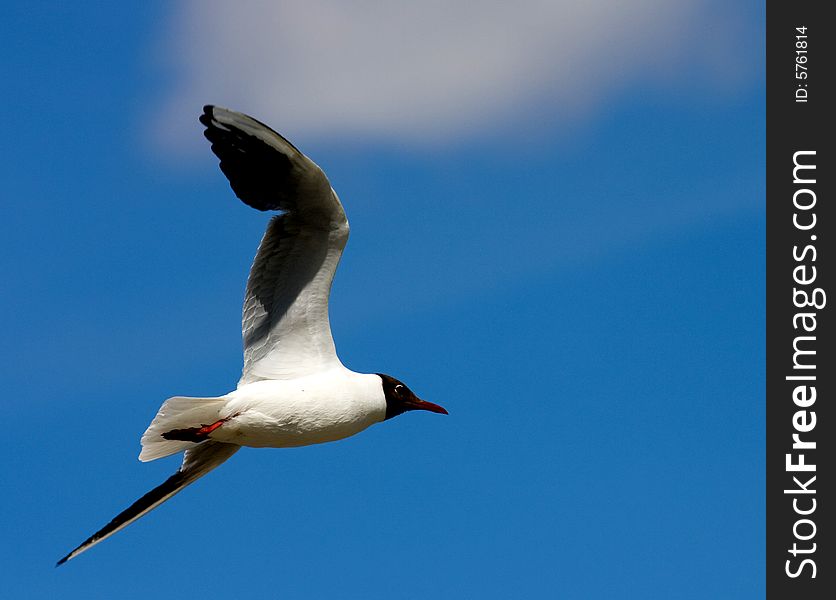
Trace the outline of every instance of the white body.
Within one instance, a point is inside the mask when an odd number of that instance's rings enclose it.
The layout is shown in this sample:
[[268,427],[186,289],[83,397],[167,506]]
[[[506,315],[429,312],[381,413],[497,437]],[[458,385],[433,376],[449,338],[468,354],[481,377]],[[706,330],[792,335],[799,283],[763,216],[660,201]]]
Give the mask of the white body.
[[294,447],[334,441],[353,435],[384,419],[386,411],[386,404],[379,376],[355,373],[341,366],[322,373],[289,380],[266,380],[245,384],[226,396],[226,401],[219,413],[219,419],[230,419],[209,435],[211,440],[252,447]]
[[213,398],[173,397],[164,403],[143,436],[140,460],[149,461],[194,447],[192,442],[164,439],[161,434],[176,429],[208,425],[223,420],[223,424],[209,434],[207,440],[250,447],[295,447],[334,441],[353,435],[385,419],[386,403],[379,375],[373,374],[359,374],[339,365],[328,370],[296,378],[279,380],[263,380],[242,384],[234,391],[224,396]]

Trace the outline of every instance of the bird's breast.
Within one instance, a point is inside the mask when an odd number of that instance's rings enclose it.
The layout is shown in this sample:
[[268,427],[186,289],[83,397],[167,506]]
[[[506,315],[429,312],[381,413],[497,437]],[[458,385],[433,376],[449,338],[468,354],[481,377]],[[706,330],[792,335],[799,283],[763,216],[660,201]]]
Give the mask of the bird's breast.
[[351,436],[382,420],[385,415],[385,399],[377,398],[373,387],[363,380],[341,378],[331,381],[314,378],[302,380],[256,382],[245,386],[232,393],[222,412],[222,417],[228,420],[211,434],[212,439],[244,446],[261,447],[295,447],[334,441]]

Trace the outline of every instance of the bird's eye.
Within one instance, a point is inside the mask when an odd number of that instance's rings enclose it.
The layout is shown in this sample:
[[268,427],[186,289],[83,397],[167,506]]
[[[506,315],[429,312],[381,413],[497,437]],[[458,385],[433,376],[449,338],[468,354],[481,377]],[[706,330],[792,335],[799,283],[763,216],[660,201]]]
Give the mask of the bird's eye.
[[403,391],[404,386],[401,384],[397,384],[394,389],[398,394],[402,393]]

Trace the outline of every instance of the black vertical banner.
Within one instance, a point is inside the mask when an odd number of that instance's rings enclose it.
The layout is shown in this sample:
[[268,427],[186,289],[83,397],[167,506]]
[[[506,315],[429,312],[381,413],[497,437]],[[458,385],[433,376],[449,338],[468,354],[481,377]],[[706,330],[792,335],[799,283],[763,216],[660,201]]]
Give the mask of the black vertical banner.
[[834,61],[833,54],[834,24],[825,17],[826,2],[794,2],[773,0],[767,3],[767,444],[767,593],[770,598],[815,599],[836,598],[836,535],[833,530],[835,475],[832,467],[836,453],[833,404],[836,400],[836,369],[832,349],[836,340],[832,303],[836,303],[836,262],[833,251],[836,223],[833,152],[836,106],[833,90]]

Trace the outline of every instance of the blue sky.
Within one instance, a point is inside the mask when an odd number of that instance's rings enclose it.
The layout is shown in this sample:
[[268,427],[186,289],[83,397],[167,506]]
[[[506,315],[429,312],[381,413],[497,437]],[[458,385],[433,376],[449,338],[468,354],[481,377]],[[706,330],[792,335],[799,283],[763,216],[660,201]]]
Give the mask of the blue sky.
[[[234,12],[218,2],[68,5],[8,2],[1,57],[6,103],[1,167],[5,191],[0,246],[5,474],[0,510],[4,588],[11,598],[148,598],[201,592],[238,597],[342,598],[756,598],[764,595],[764,141],[763,6],[645,0],[627,9],[618,2],[533,4],[519,13],[489,1],[480,14],[434,2],[420,15],[363,4],[346,13],[334,2],[255,4]],[[338,443],[294,450],[243,450],[228,463],[134,525],[58,570],[53,562],[178,467],[177,458],[139,464],[139,437],[166,396],[219,395],[234,387],[240,372],[240,307],[247,270],[267,219],[235,199],[201,135],[197,115],[207,101],[246,110],[283,132],[325,169],[348,211],[353,233],[334,284],[331,318],[339,355],[355,371],[391,373],[451,415],[409,414]]]

